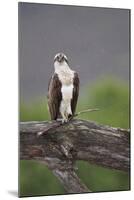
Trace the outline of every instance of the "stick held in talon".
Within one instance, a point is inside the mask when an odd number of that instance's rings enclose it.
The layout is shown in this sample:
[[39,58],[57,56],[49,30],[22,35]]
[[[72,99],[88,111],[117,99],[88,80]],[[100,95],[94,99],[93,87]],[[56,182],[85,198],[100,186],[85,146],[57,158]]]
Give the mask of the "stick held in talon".
[[91,109],[89,109],[83,110],[75,114],[74,117],[76,117],[81,114],[87,113],[88,112],[99,111],[101,109],[95,108]]

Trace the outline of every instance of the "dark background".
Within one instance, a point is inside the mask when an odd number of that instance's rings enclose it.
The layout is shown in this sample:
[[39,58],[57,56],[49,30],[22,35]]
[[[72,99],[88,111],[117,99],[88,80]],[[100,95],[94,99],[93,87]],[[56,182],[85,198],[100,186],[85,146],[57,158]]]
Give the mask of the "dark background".
[[70,66],[79,73],[82,88],[87,83],[94,81],[102,76],[110,75],[122,78],[128,81],[129,71],[128,64],[129,66],[129,10],[121,9],[85,7],[39,4],[25,3],[19,3],[19,61],[20,69],[20,94],[22,99],[27,100],[41,96],[46,95],[48,82],[50,76],[53,70],[53,59],[55,54],[62,51],[67,55],[70,62]]
[[[100,112],[87,113],[80,116],[80,118],[94,121],[103,124],[116,127],[129,128],[130,123],[129,86],[129,32],[129,17],[130,11],[126,9],[99,8],[40,4],[26,3],[19,3],[19,58],[20,114],[20,121],[32,121],[49,120],[49,115],[47,109],[47,103],[46,99],[48,82],[50,77],[53,72],[53,59],[55,54],[62,51],[68,56],[71,67],[79,73],[80,79],[80,93],[77,107],[77,111],[83,110],[89,108],[99,108]],[[65,194],[66,192],[58,180],[46,166],[35,161],[20,161],[20,196],[61,194]],[[93,192],[110,191],[129,190],[130,186],[130,181],[129,172],[127,173],[116,170],[112,170],[97,166],[81,161],[77,161],[76,165],[78,169],[76,172],[80,178]]]

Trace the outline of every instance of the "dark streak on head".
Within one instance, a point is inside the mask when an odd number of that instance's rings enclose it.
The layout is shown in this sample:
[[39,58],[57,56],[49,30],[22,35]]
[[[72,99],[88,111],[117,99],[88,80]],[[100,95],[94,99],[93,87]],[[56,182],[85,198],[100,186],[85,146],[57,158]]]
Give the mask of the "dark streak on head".
[[64,60],[67,64],[68,62],[67,56],[63,53],[57,53],[54,58],[54,62],[56,62],[56,61],[60,63],[64,62]]

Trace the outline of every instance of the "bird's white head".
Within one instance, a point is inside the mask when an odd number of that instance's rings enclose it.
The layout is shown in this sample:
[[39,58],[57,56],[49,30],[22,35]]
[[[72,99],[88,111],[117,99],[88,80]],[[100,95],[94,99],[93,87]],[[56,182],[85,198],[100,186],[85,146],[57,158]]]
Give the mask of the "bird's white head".
[[67,56],[63,53],[57,53],[54,58],[54,64],[55,72],[60,73],[62,71],[66,71],[70,69],[69,66],[68,60]]
[[63,53],[57,53],[54,58],[54,64],[56,62],[60,64],[58,65],[61,65],[65,63],[68,64],[68,60],[67,56]]

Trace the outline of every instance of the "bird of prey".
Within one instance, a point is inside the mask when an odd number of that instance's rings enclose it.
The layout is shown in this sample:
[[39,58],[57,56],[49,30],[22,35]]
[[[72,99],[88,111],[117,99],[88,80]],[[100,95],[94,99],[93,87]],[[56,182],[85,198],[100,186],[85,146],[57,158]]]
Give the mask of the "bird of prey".
[[63,53],[59,53],[55,55],[54,60],[54,73],[51,78],[48,87],[48,107],[51,119],[52,120],[61,120],[63,124],[64,123],[67,122],[71,119],[72,119],[75,113],[77,103],[79,92],[79,78],[77,73],[70,68],[67,56]]

